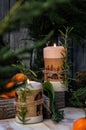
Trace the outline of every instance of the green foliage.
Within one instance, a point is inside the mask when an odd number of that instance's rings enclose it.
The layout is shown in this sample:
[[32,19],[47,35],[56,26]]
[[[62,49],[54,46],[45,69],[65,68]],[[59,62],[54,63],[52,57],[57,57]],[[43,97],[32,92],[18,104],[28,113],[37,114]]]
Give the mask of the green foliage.
[[18,115],[19,113],[18,117],[20,121],[24,124],[25,124],[26,120],[27,122],[26,118],[25,118],[28,111],[27,108],[28,107],[24,105],[23,107],[22,105],[18,111]]
[[[61,121],[62,119],[64,119],[64,114],[63,111],[59,110],[57,111],[57,110],[54,110],[53,114],[52,114],[52,119],[53,121],[58,122]],[[55,109],[55,108],[54,108]]]
[[16,56],[14,52],[11,51],[9,47],[3,47],[0,51],[0,91],[3,92],[4,92],[4,88],[5,84],[9,81],[12,76],[19,72],[19,69],[12,67],[11,63],[12,64],[15,64],[13,63],[18,64],[19,60],[17,56]]
[[[62,30],[63,32],[65,31],[63,26],[68,27],[66,26],[73,27],[74,27],[74,30],[72,31],[71,38],[78,40],[85,37],[86,35],[85,31],[86,25],[86,11],[85,4],[86,6],[86,1],[83,1],[77,0],[77,2],[73,0],[54,0],[46,1],[48,0],[40,1],[35,0],[31,2],[26,2],[18,11],[18,12],[12,19],[18,24],[21,26],[27,26],[30,30],[30,34],[33,38],[37,39],[41,39],[42,38],[50,32],[50,30],[54,30],[54,34],[52,38],[53,38],[59,34],[58,29]],[[27,13],[28,11],[28,15]],[[28,20],[27,18],[28,16]]]
[[83,72],[80,71],[76,73],[76,78],[73,85],[74,87],[75,85],[75,90],[73,86],[72,90],[71,95],[69,101],[69,105],[72,106],[76,107],[85,108],[86,106],[86,72],[84,71],[85,72],[81,71]]
[[54,103],[55,95],[55,94],[52,84],[49,82],[44,82],[43,84],[43,88],[44,94],[48,96],[50,100],[50,110],[52,115],[51,118],[52,120],[57,122],[61,121],[64,117],[63,111],[59,110],[56,110],[56,107]]
[[[67,27],[67,26],[72,27],[74,28],[71,34],[71,38],[78,40],[86,37],[86,1],[84,0],[82,1],[78,0],[74,1],[76,0],[41,0],[43,1],[37,0],[32,0],[32,2],[28,0],[27,1],[23,3],[23,0],[18,0],[18,1],[13,7],[5,18],[5,19],[2,20],[0,24],[0,36],[4,35],[6,32],[11,31],[15,29],[19,29],[21,27],[28,27],[30,31],[30,35],[36,40],[39,39],[39,41],[34,43],[34,46],[30,47],[28,46],[27,48],[18,50],[14,53],[8,49],[6,48],[2,48],[0,52],[0,92],[4,93],[5,92],[9,90],[4,89],[4,84],[5,86],[6,81],[3,76],[4,76],[7,78],[9,78],[17,71],[19,70],[15,70],[11,65],[13,64],[12,60],[15,59],[16,56],[21,55],[27,52],[29,52],[35,48],[39,48],[47,42],[48,40],[53,39],[59,34],[59,28],[63,32],[65,31],[64,26]],[[59,113],[59,110],[56,114],[56,111],[52,105],[53,108],[52,109],[53,114],[52,118],[57,121],[61,120],[61,117],[63,117],[63,114]],[[27,111],[26,108],[25,108],[23,112],[23,117]],[[54,97],[53,92],[52,95],[53,97],[50,96],[51,99],[52,98]],[[51,32],[52,29],[54,33]],[[45,35],[46,36],[48,37],[45,38]],[[42,41],[40,41],[41,38]],[[2,42],[0,43],[1,45],[2,43]],[[50,95],[50,91],[49,94]]]
[[[65,27],[64,26],[65,32],[62,32],[62,30],[59,30],[60,33],[62,37],[62,39],[64,41],[60,41],[60,45],[61,43],[62,47],[63,45],[66,50],[68,47],[68,40],[70,36],[70,34],[74,28],[72,27],[67,27],[69,26]],[[68,52],[67,50],[66,54]]]
[[22,73],[28,76],[29,79],[32,80],[36,78],[37,76],[34,71],[32,71],[29,67],[25,66],[24,62],[20,62],[18,65],[14,64],[12,64],[13,67],[18,69],[19,71],[20,69],[20,73]]
[[54,92],[52,84],[49,82],[44,82],[43,84],[43,88],[44,94],[45,92],[50,99],[50,108],[52,112],[53,103],[55,94],[54,96]]
[[60,30],[59,31],[61,35],[62,38],[61,39],[59,42],[60,42],[60,46],[61,44],[65,49],[65,54],[62,54],[63,58],[62,70],[63,70],[64,75],[63,79],[64,83],[67,88],[71,86],[70,85],[72,79],[70,73],[69,75],[69,70],[72,65],[72,64],[69,59],[70,55],[69,50],[70,49],[68,43],[69,38],[70,34],[73,29],[73,27],[69,27],[65,28],[64,26],[65,30],[65,33]]
[[70,101],[69,101],[72,106],[84,108],[86,107],[86,87],[84,88],[80,88],[73,92],[72,97],[70,99]]
[[86,71],[78,71],[76,74],[76,80],[77,88],[84,88],[86,85]]
[[[39,48],[44,44],[45,44],[48,39],[52,36],[53,32],[53,31],[49,33],[43,40],[39,42],[40,41],[35,42],[33,46],[29,47],[29,44],[27,48],[22,49],[18,49],[14,52],[8,47],[7,46],[2,48],[0,51],[0,91],[4,93],[4,92],[8,91],[4,88],[5,85],[10,79],[13,75],[19,72],[20,72],[20,68],[18,67],[14,67],[13,64],[15,64],[17,66],[22,66],[20,65],[20,61],[22,61],[25,57],[21,59],[17,57],[20,55],[22,56],[22,54],[24,54],[28,52],[29,53],[35,48]],[[30,71],[28,72],[32,72],[30,74],[33,72],[29,70],[31,69],[27,69]],[[15,87],[14,88],[15,90]]]
[[9,21],[10,23],[10,19],[12,16],[20,6],[22,4],[23,0],[20,0],[17,2],[16,3],[11,9],[8,14],[9,15],[5,15],[7,16],[1,21],[0,26],[0,35],[1,35],[5,32],[6,28],[9,28],[10,26]]
[[[62,26],[68,27],[66,26],[73,27],[74,27],[74,30],[72,31],[71,38],[78,40],[82,39],[80,38],[85,38],[86,34],[85,27],[86,29],[86,1],[82,0],[84,1],[76,0],[78,1],[70,0],[40,0],[34,0],[30,1],[28,0],[22,4],[22,0],[19,0],[14,6],[13,8],[3,21],[1,23],[0,28],[0,32],[3,33],[7,30],[19,29],[21,27],[28,27],[30,31],[30,35],[34,38],[37,39],[41,39],[46,35],[52,30],[54,30],[54,34],[52,38],[53,38],[58,35],[59,32],[58,29],[64,31],[64,27]],[[21,7],[18,6],[22,5],[21,6]]]
[[[19,94],[19,98],[18,101],[19,99],[19,104],[17,105],[20,105],[16,107],[18,107],[18,112],[17,110],[19,120],[24,124],[25,124],[26,120],[27,122],[26,116],[28,112],[29,112],[27,106],[28,108],[27,100],[26,102],[27,98],[26,100],[27,94],[28,91],[30,95],[31,93],[32,95],[31,91],[28,86],[27,81],[21,86],[21,87],[17,89],[17,90]],[[30,83],[29,86],[31,86]],[[18,103],[18,102],[17,101],[17,103]]]
[[[26,100],[27,92],[30,92],[30,89],[28,87],[27,81],[21,86],[23,87],[16,89],[18,90],[20,95],[19,94],[20,98],[19,96],[20,100],[19,98],[20,102],[24,102],[25,104]],[[30,85],[29,84],[29,86],[30,86]]]

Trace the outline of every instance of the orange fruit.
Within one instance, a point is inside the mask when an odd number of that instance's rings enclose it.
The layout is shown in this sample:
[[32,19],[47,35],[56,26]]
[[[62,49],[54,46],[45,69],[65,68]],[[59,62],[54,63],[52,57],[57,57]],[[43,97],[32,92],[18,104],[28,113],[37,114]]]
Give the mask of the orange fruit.
[[12,88],[16,83],[13,81],[8,82],[5,86],[7,88]]
[[[5,86],[5,88],[11,88],[18,83],[23,82],[27,80],[27,76],[25,74],[21,73],[16,73],[18,74],[15,74]],[[16,91],[14,89],[13,91],[5,93],[1,95],[0,96],[0,97],[5,98],[9,98],[16,97]]]
[[25,74],[21,73],[18,73],[12,77],[11,80],[12,81],[17,82],[15,83],[23,82],[27,80],[27,76]]
[[86,118],[83,117],[78,119],[74,122],[73,126],[73,130],[86,130]]

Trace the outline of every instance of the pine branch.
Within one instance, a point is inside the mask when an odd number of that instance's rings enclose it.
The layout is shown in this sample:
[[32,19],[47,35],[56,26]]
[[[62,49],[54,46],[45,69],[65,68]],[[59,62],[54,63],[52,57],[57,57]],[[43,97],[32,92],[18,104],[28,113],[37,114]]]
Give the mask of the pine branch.
[[[31,51],[35,48],[39,48],[45,44],[49,39],[52,35],[53,33],[53,31],[51,32],[46,36],[48,37],[44,37],[46,38],[42,40],[44,41],[35,42],[33,46],[29,47],[28,45],[28,47],[23,49],[19,49],[14,52],[12,52],[9,48],[9,47],[2,48],[0,52],[0,87],[3,91],[4,92],[5,92],[4,87],[8,80],[15,74],[21,71],[20,70],[20,69],[13,67],[12,64],[14,64],[16,60],[16,56],[17,58],[21,53],[21,55],[27,53],[25,52],[30,52]],[[20,63],[15,63],[18,64]]]
[[5,16],[4,21],[3,19],[0,25],[0,36],[3,32],[4,33],[5,30],[7,30],[5,29],[11,25],[9,25],[10,19],[12,16],[13,14],[14,16],[14,13],[20,6],[24,0],[20,0],[17,2],[16,3],[12,8],[12,10],[11,8],[9,12],[7,16],[6,14],[6,18]]
[[70,102],[73,106],[77,107],[81,107],[82,108],[86,107],[86,88],[81,88],[77,89],[77,90],[73,92],[71,99],[70,97]]

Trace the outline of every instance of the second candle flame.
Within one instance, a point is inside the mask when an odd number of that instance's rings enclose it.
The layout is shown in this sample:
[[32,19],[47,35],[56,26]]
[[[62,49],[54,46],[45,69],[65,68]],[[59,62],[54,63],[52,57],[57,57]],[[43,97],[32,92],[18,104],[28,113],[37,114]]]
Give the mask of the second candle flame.
[[56,47],[56,43],[55,42],[53,46]]
[[27,81],[28,85],[30,82],[28,78]]

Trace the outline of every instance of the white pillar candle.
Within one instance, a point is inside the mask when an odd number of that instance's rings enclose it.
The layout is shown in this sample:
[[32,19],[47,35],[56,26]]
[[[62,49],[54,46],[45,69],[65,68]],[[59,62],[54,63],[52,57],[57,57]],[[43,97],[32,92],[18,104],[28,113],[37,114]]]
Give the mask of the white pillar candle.
[[[66,53],[65,52],[65,48],[62,46],[47,46],[49,47],[45,47],[43,50],[44,60],[44,69],[45,67],[44,72],[44,79],[45,81],[49,81],[52,82],[55,90],[56,91],[58,90],[56,89],[60,90],[64,90],[65,89],[60,87],[62,86],[63,87],[65,86],[61,83],[63,83],[63,78],[64,74],[62,69],[63,63],[63,58],[64,58]],[[58,88],[59,87],[59,89]]]
[[53,45],[55,46],[49,46],[44,48],[44,58],[63,58],[62,52],[64,54],[65,54],[65,50],[63,46],[57,46]]
[[45,80],[54,81],[62,81],[61,73],[62,73],[63,58],[65,55],[65,50],[63,46],[59,46],[53,47],[55,46],[48,46],[50,47],[45,47],[43,52],[44,54],[44,58],[45,72]]
[[[27,112],[25,118],[25,122],[24,122],[25,124],[30,123],[37,123],[43,121],[42,107],[43,103],[42,105],[43,101],[43,95],[42,84],[39,82],[33,81],[29,81],[29,83],[27,79],[27,84],[26,88],[28,89],[26,89],[23,87],[18,90],[17,91],[18,98],[16,103],[17,107],[16,106],[17,111],[16,118],[16,122],[21,123],[23,122],[19,119],[19,113],[17,112],[22,110],[22,106],[26,106],[27,110]],[[25,96],[26,95],[25,101],[21,101],[21,99],[22,95],[21,95],[24,90],[26,90]],[[22,93],[21,91],[22,89]]]

